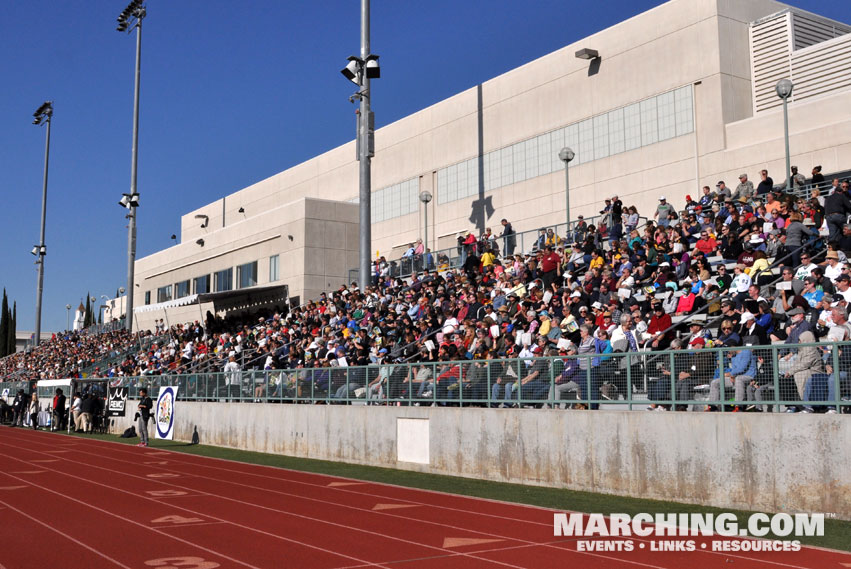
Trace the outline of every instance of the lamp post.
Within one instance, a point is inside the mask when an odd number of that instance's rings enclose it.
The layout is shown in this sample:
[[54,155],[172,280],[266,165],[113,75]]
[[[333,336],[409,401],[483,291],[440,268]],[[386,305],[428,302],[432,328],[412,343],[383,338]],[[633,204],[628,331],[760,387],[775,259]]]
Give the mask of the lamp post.
[[41,219],[40,232],[40,242],[34,247],[31,253],[37,257],[36,263],[38,266],[36,312],[34,346],[40,345],[42,300],[44,275],[44,264],[46,252],[45,239],[46,207],[49,157],[50,137],[53,109],[51,101],[45,101],[33,114],[33,124],[40,126],[47,123],[44,164]]
[[425,216],[424,223],[424,265],[426,269],[430,268],[428,261],[429,256],[428,251],[429,247],[428,234],[428,205],[433,198],[432,194],[427,191],[422,191],[419,195],[419,199],[424,205],[424,212]]
[[[118,23],[117,31],[122,32],[133,29],[137,29],[136,44],[133,137],[132,145],[130,194],[125,194],[119,204],[129,210],[128,239],[128,264],[127,289],[132,292],[128,296],[128,312],[132,312],[133,304],[132,293],[134,285],[134,269],[136,250],[136,220],[138,203],[137,180],[139,111],[140,81],[141,39],[142,20],[146,15],[146,9],[142,0],[133,0],[117,18]],[[132,331],[132,318],[127,318],[125,325],[128,331]]]
[[345,77],[359,86],[359,90],[349,98],[352,103],[356,98],[360,102],[357,118],[357,159],[359,163],[359,280],[361,287],[366,288],[371,280],[371,159],[374,155],[374,116],[371,110],[370,80],[380,78],[379,56],[370,53],[370,0],[361,0],[361,42],[360,57],[350,56],[347,65],[340,71]]
[[784,124],[784,134],[787,182],[786,180],[786,193],[791,192],[791,167],[788,124],[788,115],[787,102],[793,91],[793,83],[788,79],[781,79],[776,85],[775,89],[778,97],[782,99],[783,104]]
[[66,304],[66,309],[67,313],[66,320],[66,331],[70,330],[70,314],[71,306],[70,304]]
[[566,223],[565,240],[567,238],[570,232],[569,228],[570,220],[570,210],[569,187],[569,162],[573,160],[575,156],[575,152],[569,147],[563,147],[559,153],[559,159],[563,161],[565,166],[565,189],[566,211],[565,215]]
[[123,296],[125,292],[125,291],[124,287],[120,287],[118,293],[119,291],[119,296],[121,297],[121,301],[119,317],[125,316],[124,315],[124,300]]

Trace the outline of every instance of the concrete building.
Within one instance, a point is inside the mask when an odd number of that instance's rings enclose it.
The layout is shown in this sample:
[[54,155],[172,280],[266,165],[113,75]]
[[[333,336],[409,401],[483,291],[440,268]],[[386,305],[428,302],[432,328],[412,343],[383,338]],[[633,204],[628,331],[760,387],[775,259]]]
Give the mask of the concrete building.
[[[778,184],[786,179],[782,111],[773,87],[781,77],[796,83],[789,107],[792,163],[806,173],[817,164],[827,173],[851,168],[851,26],[768,0],[672,0],[377,130],[373,169],[373,250],[390,258],[399,256],[407,244],[424,235],[424,211],[417,194],[427,189],[435,198],[428,206],[429,246],[433,251],[453,246],[458,232],[492,227],[499,233],[499,219],[509,218],[518,232],[565,222],[564,171],[557,151],[569,145],[577,154],[570,166],[572,216],[597,214],[604,196],[618,194],[625,205],[635,205],[642,215],[652,218],[660,194],[679,207],[685,196],[725,179],[734,188],[742,171],[757,183],[764,167]],[[147,327],[158,312],[194,294],[285,284],[285,295],[307,299],[348,280],[348,270],[356,267],[358,171],[353,141],[182,216],[180,244],[138,260],[134,303],[138,325]],[[199,306],[177,309],[171,322],[197,319]],[[576,56],[583,49],[595,50],[599,57],[584,60]]]

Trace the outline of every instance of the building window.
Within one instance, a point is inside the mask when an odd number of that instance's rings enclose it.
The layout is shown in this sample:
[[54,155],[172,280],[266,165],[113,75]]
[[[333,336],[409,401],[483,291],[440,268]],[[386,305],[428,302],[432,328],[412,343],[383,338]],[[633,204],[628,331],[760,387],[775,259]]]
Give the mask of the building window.
[[255,261],[250,263],[244,264],[237,267],[237,276],[238,288],[245,288],[253,286],[257,284],[258,262]]
[[[685,86],[617,109],[588,118],[527,140],[485,153],[482,157],[483,186],[486,192],[563,169],[564,165],[558,157],[559,150],[568,145],[576,154],[572,167],[694,132],[692,86]],[[438,205],[477,195],[479,186],[479,165],[477,157],[436,170],[436,197]],[[389,194],[373,193],[373,220],[378,221],[403,214]],[[386,213],[381,207],[386,202]],[[416,211],[415,202],[410,211]],[[390,191],[393,187],[380,191]]]
[[172,300],[172,285],[167,285],[157,289],[157,301],[158,303]]
[[151,291],[146,291],[145,294],[145,302],[144,300],[145,305],[150,305],[151,303]]
[[194,294],[203,294],[211,292],[210,279],[211,281],[210,275],[202,275],[204,276],[197,277],[193,279],[193,284]]
[[215,273],[215,291],[217,292],[233,290],[233,268],[228,268]]
[[269,282],[275,282],[279,280],[279,255],[270,256]]
[[175,288],[175,298],[182,298],[190,295],[190,280],[186,280],[176,283]]

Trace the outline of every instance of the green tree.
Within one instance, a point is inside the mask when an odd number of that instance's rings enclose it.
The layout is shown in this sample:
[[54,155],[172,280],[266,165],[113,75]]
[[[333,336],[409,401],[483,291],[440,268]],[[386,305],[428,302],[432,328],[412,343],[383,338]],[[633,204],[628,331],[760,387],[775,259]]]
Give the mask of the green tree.
[[0,357],[4,357],[8,354],[9,332],[10,323],[8,316],[8,301],[5,288],[3,289],[2,308],[0,308]]
[[16,302],[13,302],[13,308],[11,320],[10,319],[8,353],[9,354],[14,354],[16,350],[16,321],[17,317]]
[[83,327],[87,328],[93,324],[92,314],[91,307],[90,295],[87,291],[85,307],[84,322]]

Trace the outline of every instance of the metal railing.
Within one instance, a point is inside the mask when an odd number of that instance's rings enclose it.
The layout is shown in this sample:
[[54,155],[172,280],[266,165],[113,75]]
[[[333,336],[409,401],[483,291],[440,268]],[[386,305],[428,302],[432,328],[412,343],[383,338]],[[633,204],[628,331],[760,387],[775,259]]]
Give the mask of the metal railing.
[[[549,242],[547,230],[554,230],[549,243],[558,246],[570,246],[575,240],[584,238],[584,232],[576,231],[579,220],[571,221],[569,228],[563,223],[542,226],[532,230],[517,232],[510,236],[495,236],[494,240],[497,246],[498,257],[504,258],[508,255],[528,255],[536,252]],[[450,247],[405,258],[401,255],[397,257],[385,258],[389,266],[389,276],[396,278],[406,278],[426,269],[440,271],[461,268],[466,260],[467,252],[464,246],[456,244]],[[603,222],[605,227],[600,236],[604,243],[608,238],[608,229],[610,225],[610,214],[585,217],[586,226],[594,225],[598,230]],[[349,282],[358,282],[358,269],[350,269],[348,272]],[[648,221],[647,217],[641,216],[636,227],[643,227]]]
[[640,409],[650,408],[691,409],[779,411],[784,410],[851,412],[851,343],[826,343],[818,344],[785,344],[728,348],[710,348],[694,351],[673,350],[656,352],[606,353],[559,357],[388,364],[384,365],[310,368],[114,378],[112,384],[130,387],[130,397],[136,397],[138,389],[172,385],[179,386],[178,399],[190,401],[468,406],[505,407],[564,407]]

